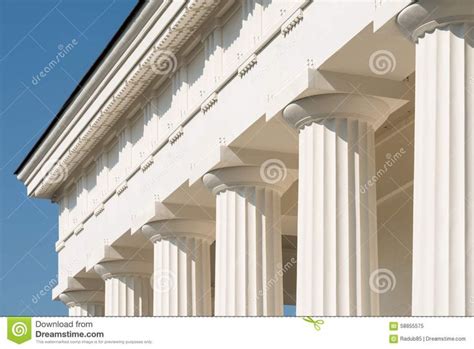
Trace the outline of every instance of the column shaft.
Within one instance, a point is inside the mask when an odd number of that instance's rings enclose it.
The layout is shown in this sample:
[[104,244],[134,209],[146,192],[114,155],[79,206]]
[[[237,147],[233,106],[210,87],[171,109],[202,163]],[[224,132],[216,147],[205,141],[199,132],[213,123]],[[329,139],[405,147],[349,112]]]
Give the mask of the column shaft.
[[95,271],[105,280],[105,316],[148,316],[152,315],[153,304],[152,299],[151,276],[152,264],[144,261],[124,260],[116,260],[112,261],[101,262],[94,267]]
[[371,293],[369,280],[371,271],[375,270],[377,265],[376,207],[375,186],[367,184],[374,174],[374,132],[371,126],[363,121],[344,119],[327,119],[305,126],[300,132],[300,141],[298,235],[297,315],[371,315],[378,311],[377,299]]
[[414,180],[413,255],[412,313],[417,316],[430,315],[474,315],[474,176],[474,7],[471,0],[420,0],[402,10],[397,19],[400,29],[416,43],[415,157]]
[[417,58],[416,69],[416,113],[415,146],[413,260],[413,315],[474,315],[474,260],[473,256],[474,182],[474,80],[474,58],[473,39],[465,35],[470,31],[474,32],[474,25],[459,23],[436,29],[419,39],[416,49]]
[[104,304],[89,304],[85,303],[87,304],[79,304],[69,307],[69,316],[79,316],[83,317],[90,316],[104,316]]
[[141,230],[154,244],[154,271],[153,275],[154,311],[154,316],[212,316],[211,291],[211,272],[210,249],[211,245],[214,240],[215,222],[211,220],[201,219],[189,219],[178,218],[155,221],[147,224]]
[[68,306],[68,312],[69,316],[104,316],[104,294],[103,290],[74,290],[72,291],[68,291],[60,295],[59,297],[62,302]]
[[105,316],[150,316],[152,313],[152,300],[151,281],[150,276],[124,275],[120,275],[116,276],[112,276],[105,280]]
[[386,102],[376,97],[342,93],[331,93],[307,97],[296,101],[287,106],[284,111],[284,118],[299,131],[299,168],[297,278],[297,315],[379,315],[378,284],[373,281],[379,279],[377,247],[377,214],[375,178],[375,159],[374,130],[389,116],[390,108]]
[[155,252],[154,273],[154,289],[155,293],[154,314],[166,316],[212,316],[211,301],[210,250],[210,243],[206,240],[190,237],[174,237],[155,242],[154,247]]
[[269,188],[248,186],[224,190],[217,194],[216,211],[217,228],[216,233],[216,280],[215,315],[283,315],[283,292],[282,279],[277,274],[282,262],[281,239],[280,204],[280,194]]

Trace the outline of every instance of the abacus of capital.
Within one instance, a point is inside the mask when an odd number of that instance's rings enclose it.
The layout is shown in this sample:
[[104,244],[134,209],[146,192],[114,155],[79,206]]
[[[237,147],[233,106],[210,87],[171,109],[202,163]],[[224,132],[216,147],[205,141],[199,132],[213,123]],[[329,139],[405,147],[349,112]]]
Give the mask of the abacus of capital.
[[286,306],[296,306],[296,315],[355,316],[403,315],[474,315],[474,0],[381,1],[375,8],[373,2],[266,1],[217,1],[194,0],[181,7],[177,2],[142,1],[100,63],[93,66],[89,77],[19,167],[15,175],[25,184],[29,196],[52,200],[59,206],[58,281],[52,296],[66,305],[70,316],[283,316]]

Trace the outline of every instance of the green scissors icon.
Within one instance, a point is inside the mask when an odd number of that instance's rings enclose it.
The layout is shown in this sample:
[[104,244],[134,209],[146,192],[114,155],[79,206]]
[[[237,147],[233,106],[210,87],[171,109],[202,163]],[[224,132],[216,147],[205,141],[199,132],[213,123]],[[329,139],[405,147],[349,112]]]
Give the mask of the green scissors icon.
[[303,318],[304,322],[305,321],[313,324],[315,330],[318,331],[322,328],[319,326],[324,324],[324,320],[320,319],[318,319],[316,320],[311,317],[308,316]]

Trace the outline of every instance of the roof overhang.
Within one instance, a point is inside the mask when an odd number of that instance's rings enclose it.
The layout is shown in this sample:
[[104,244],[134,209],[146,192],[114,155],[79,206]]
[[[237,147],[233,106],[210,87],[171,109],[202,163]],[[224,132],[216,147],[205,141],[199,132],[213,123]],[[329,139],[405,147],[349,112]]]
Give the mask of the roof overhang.
[[58,114],[48,129],[22,163],[15,173],[19,179],[26,184],[28,195],[43,198],[52,198],[59,187],[67,180],[69,175],[84,159],[89,152],[124,113],[137,99],[146,102],[146,96],[141,97],[150,82],[162,73],[156,69],[155,63],[163,58],[163,54],[175,55],[217,6],[220,0],[203,0],[177,1],[166,0],[162,1],[140,1],[107,48],[84,78]]

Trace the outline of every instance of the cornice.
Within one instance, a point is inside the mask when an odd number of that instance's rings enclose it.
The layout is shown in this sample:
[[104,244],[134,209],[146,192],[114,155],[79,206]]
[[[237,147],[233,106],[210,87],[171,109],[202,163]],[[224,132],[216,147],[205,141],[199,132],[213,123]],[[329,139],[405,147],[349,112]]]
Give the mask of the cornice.
[[[120,85],[116,87],[102,107],[69,147],[67,151],[60,156],[53,166],[42,179],[32,194],[39,197],[51,197],[54,192],[67,178],[58,181],[54,174],[66,167],[70,174],[74,169],[84,158],[90,149],[98,142],[123,114],[131,103],[140,96],[155,77],[163,74],[153,65],[166,53],[170,58],[177,54],[180,49],[218,4],[220,0],[191,0],[187,4],[175,18],[166,31],[160,35],[154,43],[134,66]],[[24,180],[24,172],[19,177]]]
[[140,35],[145,23],[149,21],[156,14],[160,16],[172,0],[160,1],[143,0],[144,4],[136,18],[130,18],[131,22],[124,32],[115,43],[111,42],[114,46],[107,52],[103,52],[107,55],[100,61],[97,61],[98,67],[94,69],[94,67],[91,68],[92,74],[87,80],[81,82],[81,87],[78,93],[71,96],[73,100],[64,105],[68,107],[63,111],[60,111],[56,117],[58,120],[54,122],[54,126],[48,133],[43,136],[44,140],[34,148],[35,150],[33,154],[27,158],[28,160],[25,164],[21,164],[16,173],[19,179],[27,183],[41,161],[50,148],[54,146],[54,142],[69,130],[68,129],[78,115],[82,114],[81,109],[97,96],[95,91],[100,89],[104,82],[109,80],[109,74],[113,72],[115,67],[119,60],[126,52],[131,45]]

